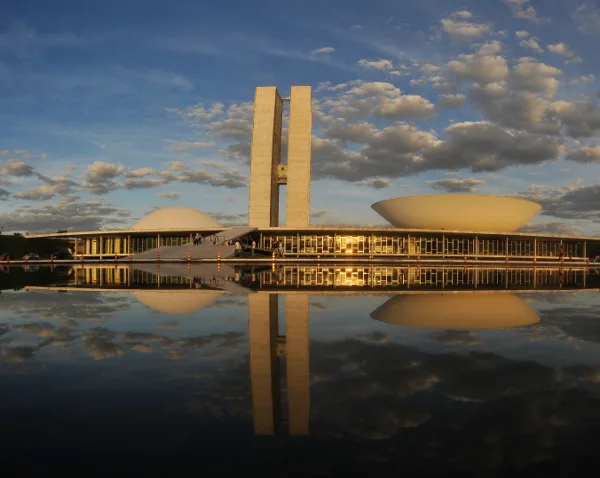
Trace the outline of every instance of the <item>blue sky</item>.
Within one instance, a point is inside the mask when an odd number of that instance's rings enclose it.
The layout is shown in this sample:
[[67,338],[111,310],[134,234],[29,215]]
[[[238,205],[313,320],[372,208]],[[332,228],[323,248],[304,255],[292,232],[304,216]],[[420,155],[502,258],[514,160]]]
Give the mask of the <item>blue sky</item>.
[[291,85],[313,85],[314,118],[312,207],[314,224],[383,224],[369,206],[377,200],[404,195],[455,192],[517,195],[541,201],[545,211],[528,226],[533,231],[600,233],[600,102],[598,83],[600,58],[595,48],[600,30],[600,5],[588,0],[393,1],[211,2],[136,0],[93,2],[60,1],[22,1],[5,4],[0,22],[0,225],[6,231],[26,231],[126,227],[157,206],[188,205],[208,212],[224,223],[244,223],[247,206],[248,149],[254,87],[274,84],[285,96]]

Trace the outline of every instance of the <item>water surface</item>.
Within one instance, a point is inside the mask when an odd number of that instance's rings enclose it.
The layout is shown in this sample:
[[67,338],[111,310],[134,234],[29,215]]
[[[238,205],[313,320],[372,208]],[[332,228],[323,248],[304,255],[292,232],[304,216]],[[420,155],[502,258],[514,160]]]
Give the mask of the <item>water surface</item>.
[[[423,475],[433,473],[493,476],[553,472],[566,475],[594,458],[600,442],[600,296],[595,287],[598,276],[558,270],[550,274],[478,272],[476,288],[472,272],[442,274],[444,283],[430,281],[439,271],[428,271],[429,282],[402,281],[417,272],[388,271],[377,284],[374,270],[361,279],[357,271],[329,272],[334,285],[323,286],[323,268],[310,275],[306,269],[262,270],[179,271],[177,276],[154,270],[111,272],[12,268],[2,276],[0,300],[0,454],[3,464],[24,470],[139,471],[215,474],[236,473],[284,476],[384,473]],[[498,277],[482,286],[481,277]]]

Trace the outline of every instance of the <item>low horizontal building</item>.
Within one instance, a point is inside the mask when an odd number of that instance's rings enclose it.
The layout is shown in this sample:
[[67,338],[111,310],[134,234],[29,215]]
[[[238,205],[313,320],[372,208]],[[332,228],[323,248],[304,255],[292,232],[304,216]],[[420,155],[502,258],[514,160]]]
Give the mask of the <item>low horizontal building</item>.
[[[425,258],[444,260],[452,259],[498,261],[514,260],[585,261],[590,255],[600,255],[600,237],[524,233],[517,231],[542,209],[538,203],[514,197],[455,194],[404,197],[389,199],[375,203],[371,207],[390,223],[390,227],[377,228],[361,227],[330,227],[310,225],[310,186],[312,119],[311,87],[307,86],[291,87],[291,98],[281,98],[275,87],[260,87],[256,90],[251,150],[248,213],[248,227],[244,230],[230,231],[205,213],[189,207],[168,207],[152,212],[128,230],[86,231],[30,235],[26,237],[66,237],[72,241],[72,249],[76,256],[102,259],[145,253],[144,259],[151,256],[146,252],[158,248],[186,246],[196,234],[214,243],[221,243],[227,238],[245,237],[246,242],[255,241],[259,250],[270,251],[276,248],[287,257],[420,259]],[[290,104],[288,151],[287,163],[281,163],[282,127],[283,107]],[[286,185],[286,226],[279,225],[280,185]],[[181,250],[170,250],[175,255]]]

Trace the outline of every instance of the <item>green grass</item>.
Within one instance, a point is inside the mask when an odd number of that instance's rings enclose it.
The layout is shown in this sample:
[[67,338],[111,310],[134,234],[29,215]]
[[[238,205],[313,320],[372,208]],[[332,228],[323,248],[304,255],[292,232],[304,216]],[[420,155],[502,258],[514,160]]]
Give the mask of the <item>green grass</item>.
[[41,259],[49,259],[51,254],[60,249],[64,249],[68,247],[68,241],[63,239],[54,239],[36,238],[28,239],[24,237],[11,235],[0,235],[0,254],[7,252],[12,253],[16,258],[20,260],[22,256],[28,253],[34,252],[39,254]]

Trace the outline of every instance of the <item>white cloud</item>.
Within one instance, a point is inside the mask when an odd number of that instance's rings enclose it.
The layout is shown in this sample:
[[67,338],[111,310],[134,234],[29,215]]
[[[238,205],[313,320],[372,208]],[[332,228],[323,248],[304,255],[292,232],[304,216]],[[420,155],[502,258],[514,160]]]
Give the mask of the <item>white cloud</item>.
[[600,163],[600,146],[585,146],[580,148],[569,151],[566,156],[566,159],[582,163]]
[[449,193],[471,193],[477,191],[477,187],[485,183],[486,181],[472,178],[463,179],[453,178],[447,178],[445,179],[435,180],[429,181],[425,181],[426,184],[431,186],[434,189],[443,190]]
[[517,39],[523,39],[527,38],[530,34],[528,31],[524,30],[520,30],[515,32],[515,35]]
[[451,16],[464,19],[469,19],[473,17],[473,13],[467,10],[461,10],[453,13]]
[[472,42],[482,37],[486,34],[491,34],[493,31],[491,24],[480,24],[452,18],[446,18],[441,20],[442,30],[448,34],[453,41],[462,42]]
[[38,201],[42,201],[52,199],[57,193],[57,186],[42,185],[36,188],[24,191],[19,191],[12,196],[16,199],[20,199]]
[[382,59],[371,61],[364,59],[358,61],[359,65],[367,68],[379,70],[389,70],[393,69],[393,65],[391,61],[386,59]]
[[486,47],[474,54],[463,54],[459,55],[458,59],[448,63],[449,70],[458,78],[464,80],[470,80],[482,84],[501,82],[507,78],[509,71],[507,63],[504,57],[496,55],[489,55],[490,49]]
[[203,149],[210,148],[215,146],[215,142],[209,142],[197,141],[195,142],[179,141],[168,139],[167,142],[169,143],[166,149],[178,153],[191,150],[198,149]]
[[389,179],[384,178],[373,178],[364,180],[358,182],[358,184],[376,189],[381,189],[393,186],[392,183]]
[[140,168],[135,170],[131,170],[124,173],[124,177],[129,178],[135,178],[144,177],[150,175],[154,173],[154,170],[151,168],[145,167],[147,168]]
[[164,198],[174,200],[178,199],[181,197],[181,193],[173,191],[171,192],[162,192],[157,194],[156,196],[160,198]]
[[125,167],[121,164],[113,164],[100,161],[96,161],[87,167],[82,176],[84,180],[83,187],[88,189],[93,194],[101,195],[116,189],[120,186],[113,180],[124,173]]
[[562,74],[561,70],[552,66],[537,61],[537,60],[530,58],[520,58],[518,63],[511,72],[509,82],[513,87],[534,92],[544,93],[546,97],[552,98],[561,83],[555,77]]
[[520,41],[520,45],[521,47],[530,49],[538,53],[543,53],[543,49],[539,43],[538,39],[536,37],[533,37]]
[[594,74],[589,74],[587,75],[583,75],[580,77],[573,79],[572,79],[568,82],[572,85],[582,85],[595,82],[596,78]]
[[165,109],[169,112],[176,114],[188,119],[196,121],[209,121],[224,113],[224,104],[216,102],[207,110],[203,104],[199,104],[188,107],[184,109],[170,108]]
[[3,175],[21,177],[26,177],[35,175],[35,169],[31,166],[27,164],[23,161],[16,159],[11,159],[4,163],[0,169],[0,171]]
[[466,99],[466,96],[462,94],[447,94],[445,95],[440,95],[438,99],[438,104],[440,108],[449,109],[458,109],[463,107]]
[[546,18],[539,17],[537,12],[535,8],[531,5],[530,0],[504,0],[505,2],[510,8],[515,18],[520,19],[524,19],[532,21],[536,23],[540,23],[545,22],[550,20]]
[[187,169],[187,165],[184,162],[180,161],[172,161],[167,163],[167,166],[170,170],[175,171],[181,171]]
[[566,44],[562,42],[557,42],[559,43],[549,45],[547,46],[547,50],[552,53],[560,55],[565,57],[566,58],[570,58],[574,57],[574,53],[568,48]]
[[325,47],[317,49],[311,51],[311,54],[314,55],[325,54],[329,54],[335,52],[335,49],[331,47]]
[[548,136],[509,131],[488,122],[465,122],[454,124],[445,129],[448,138],[423,152],[424,161],[422,165],[423,170],[432,169],[447,169],[458,170],[464,168],[470,168],[473,172],[496,171],[512,166],[527,164],[540,164],[548,160],[557,159],[564,149],[559,140]]
[[423,119],[432,118],[437,115],[434,105],[429,100],[417,95],[404,95],[382,103],[374,109],[374,115],[383,118],[419,118]]

